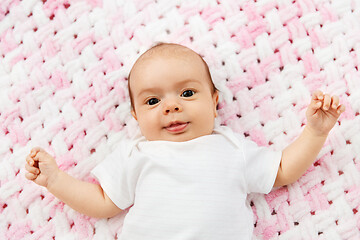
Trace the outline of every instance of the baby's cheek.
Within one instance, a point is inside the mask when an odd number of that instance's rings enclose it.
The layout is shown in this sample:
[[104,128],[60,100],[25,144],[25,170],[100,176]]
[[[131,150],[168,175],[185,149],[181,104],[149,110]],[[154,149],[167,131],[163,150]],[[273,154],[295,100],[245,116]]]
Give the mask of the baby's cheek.
[[142,135],[148,140],[152,140],[157,139],[159,134],[162,127],[160,121],[160,117],[158,116],[148,114],[148,115],[144,116],[146,115],[141,116],[141,120],[140,118],[138,118],[138,122]]
[[195,118],[199,123],[200,127],[202,127],[211,128],[213,125],[215,117],[214,112],[214,110],[209,107],[204,108],[203,106],[202,108],[200,108],[196,111]]

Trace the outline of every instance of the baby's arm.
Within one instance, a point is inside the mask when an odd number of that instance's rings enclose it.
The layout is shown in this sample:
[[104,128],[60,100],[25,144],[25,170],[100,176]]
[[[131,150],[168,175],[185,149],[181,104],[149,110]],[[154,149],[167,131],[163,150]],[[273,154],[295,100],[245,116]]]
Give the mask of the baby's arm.
[[308,122],[302,133],[294,142],[284,149],[276,180],[274,185],[275,187],[289,184],[294,182],[303,175],[308,168],[309,168],[316,158],[322,147],[328,135],[328,134],[335,124],[341,113],[345,111],[345,107],[343,105],[339,105],[339,98],[335,96],[324,95],[321,91],[317,91],[313,94],[311,102],[307,110],[306,115]]
[[59,169],[53,157],[43,150],[35,147],[27,157],[27,162],[25,167],[28,172],[26,174],[26,178],[40,185],[45,187],[56,197],[75,210],[89,216],[99,218],[106,218],[114,216],[122,211],[114,204],[99,185],[77,180]]

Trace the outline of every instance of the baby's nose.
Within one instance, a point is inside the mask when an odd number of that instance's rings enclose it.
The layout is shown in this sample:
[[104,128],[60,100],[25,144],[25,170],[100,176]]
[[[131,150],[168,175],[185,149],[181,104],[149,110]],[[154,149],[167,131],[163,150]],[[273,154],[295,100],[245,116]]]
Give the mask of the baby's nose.
[[[173,112],[176,112],[180,110],[178,109],[180,108],[176,107],[174,109],[173,107]],[[170,113],[172,111],[172,107],[171,109],[166,109],[166,113]]]
[[166,104],[166,106],[164,106],[163,113],[166,114],[177,112],[178,112],[182,111],[182,107],[178,103],[174,102],[169,102],[171,103]]

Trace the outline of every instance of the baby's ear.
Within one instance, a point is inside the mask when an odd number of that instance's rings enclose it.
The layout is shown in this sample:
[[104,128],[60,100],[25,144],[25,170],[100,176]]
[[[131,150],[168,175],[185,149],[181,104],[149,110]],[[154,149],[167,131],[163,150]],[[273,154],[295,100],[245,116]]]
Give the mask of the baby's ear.
[[213,97],[214,111],[215,117],[217,117],[217,110],[216,112],[219,98],[219,94],[217,89],[213,94],[212,99]]
[[137,120],[137,118],[135,110],[132,108],[131,111],[131,113],[135,120]]

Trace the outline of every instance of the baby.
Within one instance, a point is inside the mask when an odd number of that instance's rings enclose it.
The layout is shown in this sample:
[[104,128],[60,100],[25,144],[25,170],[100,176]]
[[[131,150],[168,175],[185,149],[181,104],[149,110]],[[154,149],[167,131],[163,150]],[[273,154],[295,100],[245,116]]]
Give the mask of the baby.
[[281,152],[273,151],[264,147],[260,147],[224,126],[215,126],[216,110],[218,102],[218,91],[213,84],[207,64],[199,55],[188,48],[175,44],[158,44],[143,54],[135,63],[129,75],[129,88],[132,115],[138,122],[142,135],[140,139],[123,141],[109,156],[91,172],[99,181],[100,185],[77,180],[59,169],[54,158],[40,148],[32,149],[26,160],[26,178],[46,188],[55,196],[78,212],[97,218],[107,218],[112,217],[131,207],[125,218],[120,239],[157,239],[203,239],[210,240],[251,239],[253,232],[253,218],[251,209],[246,203],[247,194],[254,192],[268,194],[273,187],[287,185],[297,180],[315,160],[330,131],[345,108],[339,104],[339,98],[316,91],[306,112],[307,124],[299,137]]

